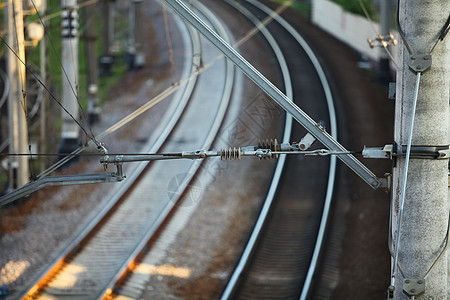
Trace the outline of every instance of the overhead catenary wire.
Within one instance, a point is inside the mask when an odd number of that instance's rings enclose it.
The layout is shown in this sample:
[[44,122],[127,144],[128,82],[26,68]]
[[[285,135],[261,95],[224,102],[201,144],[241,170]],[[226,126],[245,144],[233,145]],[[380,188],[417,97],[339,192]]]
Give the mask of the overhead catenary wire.
[[[57,52],[53,42],[48,32],[47,27],[40,14],[35,4],[34,0],[31,1],[42,26],[43,26],[45,35],[46,35],[52,47],[54,53],[56,57],[64,75],[74,95],[84,120],[87,120],[87,118],[84,110],[79,99],[78,94],[69,79],[69,77],[65,69]],[[75,119],[73,115],[68,112],[64,107],[64,110],[75,122],[83,131],[88,138],[93,140],[96,145],[99,146],[99,144],[95,137],[95,136],[90,125],[88,123],[88,128],[90,132],[90,136],[78,120]],[[52,99],[57,99],[52,94],[51,95]],[[58,104],[62,107],[62,102],[61,104],[58,100]],[[99,1],[87,1],[95,3]],[[67,10],[62,10],[61,14],[62,13]],[[73,56],[72,59],[76,59]],[[46,88],[47,92],[49,90]],[[71,22],[68,23],[71,24]]]
[[23,64],[27,70],[44,88],[49,94],[52,99],[58,103],[58,104],[77,124],[90,139],[94,140],[94,137],[89,135],[86,130],[77,119],[73,117],[73,116],[62,104],[50,90],[42,81],[33,71],[19,56],[11,47],[6,41],[2,35],[0,35],[0,39],[6,46],[16,57],[19,61],[19,62]]
[[[188,77],[171,85],[171,86],[164,90],[131,113],[120,120],[101,133],[97,134],[96,139],[92,136],[91,140],[99,147],[101,143],[98,141],[128,124],[157,104],[165,99],[197,76],[198,76],[212,66],[224,56],[224,54],[220,54],[207,64],[197,69]],[[49,175],[61,167],[73,158],[80,155],[79,154],[90,146],[89,140],[87,143],[79,147],[70,153],[63,154],[64,158],[58,161],[36,176],[38,178],[42,178]],[[89,135],[84,128],[64,107],[44,84],[41,80],[38,79],[34,73],[32,73],[36,79],[59,105],[65,112],[69,114],[89,138]],[[254,27],[238,41],[233,46],[237,48],[239,47],[257,33],[260,28]],[[261,23],[265,26],[279,13],[286,7],[283,6],[276,10],[274,14],[265,18]],[[99,1],[87,1],[91,3],[95,3]],[[2,35],[0,37],[3,41]]]

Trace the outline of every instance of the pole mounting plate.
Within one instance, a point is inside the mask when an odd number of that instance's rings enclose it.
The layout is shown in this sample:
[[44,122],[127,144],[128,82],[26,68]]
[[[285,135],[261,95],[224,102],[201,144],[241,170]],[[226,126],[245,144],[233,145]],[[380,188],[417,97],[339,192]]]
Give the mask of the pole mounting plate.
[[417,73],[419,72],[423,73],[424,72],[430,68],[432,64],[432,56],[431,54],[423,55],[419,54],[415,54],[410,56],[410,60],[408,64],[408,65],[411,69]]
[[418,296],[425,292],[425,279],[417,279],[407,278],[403,280],[403,291],[409,295],[410,296]]

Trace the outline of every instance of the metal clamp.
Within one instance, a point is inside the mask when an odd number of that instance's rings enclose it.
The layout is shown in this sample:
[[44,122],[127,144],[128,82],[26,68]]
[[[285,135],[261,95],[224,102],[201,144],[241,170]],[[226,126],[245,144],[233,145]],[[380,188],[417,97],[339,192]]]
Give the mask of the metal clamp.
[[[415,145],[411,146],[411,158],[428,159],[449,159],[450,157],[450,150],[448,145],[444,146],[420,146]],[[403,145],[402,148],[401,152],[400,152],[394,155],[396,156],[405,156],[406,154],[406,145]]]
[[449,159],[450,157],[450,148],[446,149],[440,150],[438,152],[439,157],[438,155],[437,159]]
[[[411,146],[411,158],[430,159],[450,159],[450,146]],[[406,155],[406,145],[402,145],[401,151],[395,151],[393,144],[389,144],[382,147],[364,147],[362,154],[364,158],[387,158],[391,159],[394,157],[400,157]]]
[[364,148],[362,152],[363,157],[366,158],[387,158],[392,159],[393,155],[393,146],[392,144],[388,144],[383,147],[373,147],[369,148],[364,146]]
[[409,295],[410,296],[418,296],[424,293],[425,291],[425,279],[413,279],[407,278],[403,280],[403,291]]
[[123,173],[123,155],[117,155],[115,159],[115,163],[117,170],[117,171],[114,175],[118,177],[119,178],[126,178],[126,177]]
[[414,54],[416,55],[411,55],[408,65],[411,69],[417,73],[420,72],[422,73],[426,71],[431,67],[432,63],[432,54],[422,55]]

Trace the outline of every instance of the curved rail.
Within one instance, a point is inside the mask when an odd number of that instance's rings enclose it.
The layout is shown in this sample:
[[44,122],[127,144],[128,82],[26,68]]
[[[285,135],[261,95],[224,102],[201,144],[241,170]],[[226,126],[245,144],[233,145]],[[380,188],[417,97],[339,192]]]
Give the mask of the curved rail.
[[[286,159],[286,155],[281,155],[278,160],[272,180],[265,201],[245,249],[221,297],[222,300],[229,299],[236,287],[241,275],[251,256],[252,251],[259,237],[273,201],[279,183]],[[278,44],[273,36],[265,27],[261,27],[261,22],[249,11],[242,6],[233,1],[226,0],[226,3],[241,11],[241,13],[253,22],[255,26],[260,27],[261,33],[262,33],[272,48],[279,63],[281,69],[286,95],[291,99],[293,99],[293,88],[288,66],[285,58]],[[292,117],[288,114],[286,114],[285,126],[284,128],[283,143],[288,141],[289,143],[292,129]]]
[[[333,100],[330,88],[324,72],[317,58],[312,50],[306,42],[296,30],[287,22],[279,16],[274,14],[273,10],[258,1],[250,0],[246,1],[250,3],[264,12],[269,15],[275,15],[274,19],[289,32],[298,43],[304,50],[315,68],[320,80],[326,97],[330,120],[331,136],[337,139],[337,125]],[[323,211],[316,243],[310,265],[301,293],[300,299],[306,299],[311,285],[312,279],[316,269],[319,256],[324,239],[324,235],[328,218],[334,186],[336,167],[336,157],[331,156],[330,163],[327,189]],[[221,299],[229,299],[236,288],[241,275],[249,260],[257,239],[261,232],[262,227],[266,219],[272,200],[268,198],[269,203],[265,203],[243,254],[229,282],[222,295]],[[278,182],[274,182],[276,179],[275,175],[270,187],[276,189]],[[242,11],[248,18],[249,16],[249,11]],[[265,36],[267,34],[262,31]]]
[[[66,257],[77,252],[79,246],[84,240],[89,239],[91,232],[106,218],[108,214],[118,203],[121,198],[128,192],[135,182],[148,166],[149,162],[141,162],[131,170],[131,173],[127,180],[114,191],[110,199],[87,225],[57,256],[57,257],[43,272],[39,273],[33,281],[33,285],[26,289],[20,297],[31,298],[38,291],[45,286],[48,281],[64,264]],[[189,99],[194,89],[196,83],[197,77],[193,77],[184,87],[184,89],[179,89],[175,95],[175,99],[167,111],[159,126],[154,130],[158,133],[158,138],[154,141],[149,141],[142,151],[149,152],[157,152],[163,145],[176,125],[187,105]],[[192,40],[192,50],[184,56],[193,58],[185,64],[182,73],[183,78],[188,78],[190,73],[194,72],[201,61],[201,47],[198,34],[192,30],[186,31],[184,23],[175,18],[179,30],[186,33],[182,34],[183,38],[189,36],[191,41],[184,39],[185,50],[190,49],[190,45]]]
[[[149,253],[150,249],[149,245],[152,237],[159,228],[165,221],[174,208],[173,203],[177,203],[185,192],[180,192],[176,198],[166,204],[166,206],[159,216],[158,219],[140,243],[122,266],[120,272],[108,283],[107,288],[102,292],[101,299],[109,299],[114,295],[120,295],[120,290],[115,287],[121,285],[124,278],[128,278],[129,271],[136,267],[136,261],[144,259],[145,255]],[[214,117],[214,121],[207,136],[203,142],[202,149],[209,149],[214,141],[225,116],[230,101],[234,78],[234,66],[228,59],[226,62],[226,80],[221,99],[219,108]],[[213,23],[220,36],[229,42],[229,38],[225,29],[221,23],[212,13],[212,12],[199,2],[194,5],[205,15],[205,17]],[[189,169],[186,176],[179,185],[186,187],[186,189],[198,170],[202,162],[197,160]],[[138,284],[132,286],[141,286]]]

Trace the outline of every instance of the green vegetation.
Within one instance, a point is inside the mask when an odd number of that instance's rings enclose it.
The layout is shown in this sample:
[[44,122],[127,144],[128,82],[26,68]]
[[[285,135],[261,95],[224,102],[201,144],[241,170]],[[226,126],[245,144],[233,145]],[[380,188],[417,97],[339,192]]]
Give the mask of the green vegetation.
[[[63,75],[61,67],[61,39],[60,26],[61,18],[59,12],[61,11],[60,0],[49,0],[47,15],[54,16],[48,20],[46,39],[49,47],[49,62],[51,86],[57,91],[56,96],[58,100],[62,86],[62,81],[66,80]],[[79,82],[74,84],[73,88],[77,91],[79,100],[83,107],[86,107],[87,91],[87,71],[85,49],[85,40],[81,37],[79,40],[79,53],[78,57],[79,69]],[[106,100],[107,94],[107,90],[109,89],[122,78],[126,71],[127,67],[125,63],[122,59],[116,59],[115,63],[112,69],[112,74],[109,76],[103,76],[99,78],[99,97],[102,103]],[[40,54],[40,48],[36,47],[27,50],[27,61],[39,66],[40,64],[39,58]],[[96,16],[97,28],[97,36],[99,37],[97,41],[98,56],[101,56],[101,37],[100,32],[101,26],[100,22],[101,18]],[[37,15],[27,18],[40,22]],[[82,36],[83,25],[81,18],[80,23],[80,32]],[[120,57],[122,53],[118,53],[116,57]],[[121,27],[128,26],[123,23]],[[41,17],[45,16],[41,12]],[[79,14],[83,13],[80,9]]]
[[[359,0],[330,0],[340,5],[344,10],[357,14],[364,16],[365,16],[363,9],[361,7]],[[370,16],[373,20],[377,18],[376,14],[376,10],[375,10],[371,0],[362,0],[361,2],[368,12]]]

